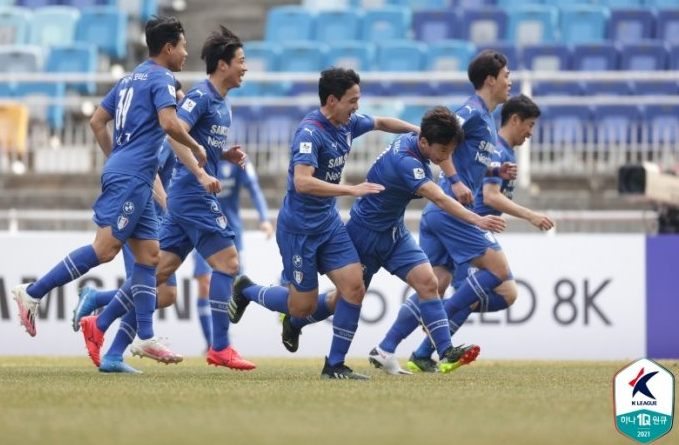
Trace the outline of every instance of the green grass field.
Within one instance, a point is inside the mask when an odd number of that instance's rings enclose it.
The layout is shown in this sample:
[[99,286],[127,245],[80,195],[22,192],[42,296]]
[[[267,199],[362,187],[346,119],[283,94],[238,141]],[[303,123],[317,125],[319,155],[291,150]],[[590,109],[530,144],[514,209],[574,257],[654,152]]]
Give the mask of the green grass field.
[[[258,369],[249,373],[207,367],[202,359],[189,359],[176,367],[130,357],[127,361],[145,372],[141,376],[100,374],[85,358],[50,358],[0,357],[0,444],[80,445],[85,444],[248,444],[304,445],[354,444],[632,444],[614,429],[611,379],[625,362],[543,362],[482,360],[448,375],[387,376],[361,360],[348,362],[355,370],[371,375],[371,381],[326,381],[319,378],[322,359],[257,359]],[[679,433],[675,430],[654,443],[679,444]],[[662,365],[678,376],[679,362],[662,361]]]

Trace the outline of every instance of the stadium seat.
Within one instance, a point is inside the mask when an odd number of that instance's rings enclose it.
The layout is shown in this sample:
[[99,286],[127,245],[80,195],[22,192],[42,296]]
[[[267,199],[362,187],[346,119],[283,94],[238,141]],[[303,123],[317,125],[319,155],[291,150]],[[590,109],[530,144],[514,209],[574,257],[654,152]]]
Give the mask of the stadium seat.
[[62,129],[64,122],[64,106],[62,102],[65,97],[65,86],[64,82],[48,83],[21,82],[16,85],[14,93],[16,97],[25,99],[30,97],[29,113],[32,120],[34,119],[47,122],[53,129]]
[[621,57],[620,62],[620,68],[624,70],[641,71],[654,71],[667,69],[669,53],[665,43],[654,40],[646,40],[642,42],[621,45],[620,50]]
[[313,11],[330,10],[345,9],[354,6],[350,0],[333,0],[331,3],[326,0],[302,0],[301,4],[304,8]]
[[522,48],[522,68],[534,71],[558,71],[570,69],[571,59],[571,49],[567,44],[554,44],[528,45]]
[[325,65],[353,69],[359,72],[368,71],[372,70],[373,61],[375,57],[376,49],[375,44],[356,40],[343,40],[330,44]]
[[534,82],[532,92],[534,96],[549,96],[558,95],[577,96],[582,95],[583,91],[581,83],[576,81],[558,81],[538,81]]
[[519,53],[516,46],[512,43],[504,41],[488,44],[477,45],[477,54],[487,49],[492,49],[497,51],[503,54],[507,57],[508,61],[508,65],[510,70],[516,70],[520,67],[520,62]]
[[421,9],[444,8],[448,6],[448,0],[387,0],[387,4],[390,5],[406,7],[410,8],[415,11]]
[[298,6],[279,6],[270,9],[266,17],[265,30],[265,41],[280,43],[286,41],[301,40],[307,40],[311,39],[313,30],[313,17],[311,13],[302,7]]
[[2,7],[0,10],[0,45],[13,44],[28,44],[30,36],[30,28],[32,20],[32,13],[29,9],[21,7]]
[[426,57],[425,69],[433,71],[462,71],[466,72],[468,65],[472,58],[476,53],[476,48],[472,43],[462,40],[444,40],[429,45],[429,50]]
[[20,103],[8,102],[0,102],[0,153],[15,153],[20,155],[24,153],[26,149],[26,142],[28,131],[28,110],[26,106]]
[[[377,46],[377,54],[375,68],[378,71],[393,72],[418,72],[423,70],[425,66],[427,47],[424,43],[408,40],[393,40],[382,43]],[[380,83],[381,95],[429,95],[432,93],[430,85],[426,82],[395,82],[385,81]],[[373,94],[378,93],[373,89],[374,85],[366,87],[366,92]]]
[[644,0],[644,6],[646,7],[660,9],[677,9],[677,0]]
[[543,0],[496,0],[496,6],[506,10],[519,6],[528,5],[544,4],[546,2]]
[[668,70],[679,70],[679,44],[669,45],[669,55]]
[[369,9],[365,11],[362,25],[361,36],[362,40],[378,43],[389,40],[410,38],[408,34],[410,30],[411,20],[411,13],[408,8],[393,6],[386,6],[381,8]]
[[92,7],[103,6],[117,6],[117,0],[59,0],[58,4],[75,7],[81,9]]
[[541,142],[548,142],[559,145],[563,144],[567,145],[580,144],[589,140],[590,133],[591,111],[589,107],[585,105],[565,105],[557,106],[541,107],[542,113],[539,121],[542,128],[541,134],[542,138]]
[[635,105],[599,105],[592,108],[592,113],[594,121],[595,133],[595,138],[598,143],[609,144],[628,144],[632,142],[637,142],[640,135],[641,116],[642,116],[640,107]]
[[413,26],[415,39],[419,40],[426,43],[431,43],[441,40],[454,39],[459,37],[458,33],[460,26],[460,17],[456,11],[445,9],[434,9],[430,10],[422,10],[413,12]]
[[658,15],[656,34],[656,38],[662,40],[672,43],[679,43],[679,7],[675,5],[674,9],[659,10]]
[[316,73],[325,68],[326,57],[328,50],[328,45],[313,41],[291,41],[281,44],[281,53],[279,67],[279,71],[284,72],[312,72]]
[[340,40],[354,40],[360,38],[361,22],[361,14],[353,10],[332,10],[320,11],[315,18],[312,39],[320,41],[330,43]]
[[430,107],[419,105],[406,105],[401,113],[400,112],[399,118],[403,120],[419,126],[421,122],[422,118],[424,114]]
[[650,129],[648,141],[652,143],[666,143],[673,144],[679,141],[679,105],[649,105],[645,107],[643,115]]
[[632,82],[633,94],[636,95],[667,95],[671,96],[679,94],[679,85],[677,81],[661,80],[654,80],[652,81],[638,81]]
[[619,57],[619,52],[617,47],[611,43],[600,43],[596,44],[584,44],[573,46],[572,69],[579,71],[609,71],[618,69]]
[[31,43],[41,46],[46,49],[54,45],[70,45],[75,41],[76,27],[81,13],[75,8],[67,6],[48,6],[34,11],[33,20],[31,27]]
[[15,4],[15,0],[0,0],[0,8],[10,6],[14,6]]
[[[244,43],[244,50],[249,73],[260,73],[278,71],[279,69],[280,46],[272,42],[260,41],[248,41]],[[246,74],[245,80],[240,88],[234,90],[228,94],[235,97],[248,96],[267,96],[284,94],[289,85],[285,85],[279,81],[274,83],[266,82],[252,81],[248,79]]]
[[76,40],[80,42],[86,42],[95,44],[101,52],[116,60],[123,60],[127,55],[127,43],[128,21],[124,13],[113,6],[100,6],[83,9],[82,13],[76,29]]
[[602,6],[606,6],[612,10],[614,9],[637,8],[643,8],[645,0],[599,0],[596,2],[592,2]]
[[[66,46],[53,46],[50,51],[47,61],[45,71],[53,73],[95,73],[97,69],[97,49],[95,45],[91,43],[79,42]],[[73,88],[82,93],[93,95],[96,91],[96,84],[93,82],[79,83],[67,83],[66,86]]]
[[15,3],[16,6],[19,6],[33,9],[56,5],[58,4],[58,0],[16,0]]
[[605,40],[607,28],[610,17],[610,10],[606,7],[595,5],[574,4],[570,5],[565,5],[560,8],[561,26],[561,41],[569,44],[592,43],[599,42]]
[[558,11],[556,7],[545,5],[525,5],[512,8],[508,11],[509,16],[507,36],[507,40],[514,42],[517,46],[521,47],[532,44],[551,43],[556,41],[556,31],[558,28]]
[[259,138],[258,143],[273,144],[279,144],[289,146],[295,128],[308,110],[297,106],[261,106],[253,109],[253,115],[260,124]]
[[477,45],[488,44],[503,40],[507,37],[508,16],[504,9],[489,7],[474,9],[465,9],[461,11],[460,22],[460,39],[468,40]]
[[612,9],[608,30],[608,39],[622,43],[632,43],[637,41],[652,38],[656,20],[656,15],[655,11],[647,9]]
[[33,45],[4,45],[0,47],[0,72],[5,73],[26,73],[42,71],[43,65],[43,51],[39,46]]

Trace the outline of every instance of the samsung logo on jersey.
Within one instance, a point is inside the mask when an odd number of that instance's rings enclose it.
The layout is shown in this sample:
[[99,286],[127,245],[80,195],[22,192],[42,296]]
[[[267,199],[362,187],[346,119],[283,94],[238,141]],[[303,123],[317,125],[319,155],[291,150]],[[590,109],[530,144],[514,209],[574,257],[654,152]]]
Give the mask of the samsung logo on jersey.
[[348,154],[345,154],[345,155],[334,158],[329,160],[328,164],[328,168],[332,168],[344,165],[346,161]]
[[488,141],[482,140],[479,145],[479,150],[485,151],[492,154],[496,152],[495,148],[494,144],[493,144]]
[[229,128],[230,127],[218,125],[212,125],[211,128],[211,134],[215,134],[223,136],[226,136],[228,132]]

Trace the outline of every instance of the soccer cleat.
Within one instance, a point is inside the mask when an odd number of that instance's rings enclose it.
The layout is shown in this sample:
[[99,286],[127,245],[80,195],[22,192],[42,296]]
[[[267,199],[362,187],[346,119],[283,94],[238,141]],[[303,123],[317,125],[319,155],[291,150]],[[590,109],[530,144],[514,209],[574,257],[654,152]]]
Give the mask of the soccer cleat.
[[346,379],[363,380],[367,380],[370,378],[368,376],[356,373],[350,368],[343,363],[335,366],[330,365],[326,356],[324,366],[321,375],[321,379]]
[[142,372],[134,368],[126,363],[121,359],[117,360],[113,359],[107,359],[105,355],[101,361],[99,368],[99,372],[110,373],[117,373],[138,374],[142,374]]
[[96,322],[98,315],[88,316],[81,318],[79,322],[82,330],[88,352],[88,354],[95,365],[95,366],[100,367],[101,362],[100,357],[100,351],[103,345],[104,339],[104,333],[97,327]]
[[172,363],[176,364],[184,360],[182,356],[171,351],[165,343],[156,337],[154,337],[144,340],[136,339],[129,348],[133,356],[146,357],[157,361],[161,363],[169,364]]
[[440,362],[439,363],[439,370],[443,373],[449,373],[455,370],[461,366],[469,364],[476,360],[480,352],[480,347],[476,345],[464,346],[465,345],[457,347],[451,347],[444,352]]
[[89,286],[85,286],[79,290],[78,299],[78,303],[73,312],[72,323],[73,330],[77,332],[80,328],[79,322],[81,318],[91,315],[96,309],[96,304],[95,297],[97,290]]
[[433,373],[439,372],[438,365],[436,361],[429,357],[424,358],[416,357],[413,352],[406,364],[407,368],[413,372],[418,373],[418,372]]
[[301,334],[301,329],[292,326],[290,321],[291,317],[286,314],[282,320],[282,342],[284,346],[289,352],[293,353],[298,350],[299,342],[299,337]]
[[412,372],[402,369],[393,354],[383,351],[378,345],[369,352],[369,362],[389,375],[412,375]]
[[243,294],[243,290],[255,284],[245,275],[238,275],[234,282],[232,295],[228,304],[228,314],[230,322],[235,324],[239,322],[245,311],[245,310],[250,302]]
[[244,359],[240,355],[233,347],[230,346],[220,351],[216,351],[210,348],[207,355],[207,363],[216,366],[222,366],[237,370],[251,370],[256,368],[255,364]]
[[33,337],[36,336],[35,318],[37,313],[40,300],[39,299],[35,299],[28,294],[27,289],[32,283],[26,283],[15,286],[12,290],[14,296],[13,298],[16,302],[18,307],[20,319],[20,324],[24,326],[28,334]]

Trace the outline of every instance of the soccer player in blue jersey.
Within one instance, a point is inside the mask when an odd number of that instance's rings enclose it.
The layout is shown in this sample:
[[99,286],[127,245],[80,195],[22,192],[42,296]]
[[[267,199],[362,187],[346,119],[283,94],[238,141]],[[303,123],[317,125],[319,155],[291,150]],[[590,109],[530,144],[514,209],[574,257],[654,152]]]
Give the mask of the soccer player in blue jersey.
[[[265,287],[253,284],[246,276],[239,276],[234,285],[234,293],[229,306],[229,315],[232,323],[238,323],[250,301],[254,301],[274,311],[300,317],[314,316],[317,312],[327,312],[326,294],[318,294],[318,273],[326,274],[337,287],[340,295],[333,321],[335,332],[342,332],[349,318],[346,314],[356,312],[365,292],[359,259],[337,210],[337,196],[360,196],[382,192],[382,186],[366,182],[356,185],[340,184],[342,172],[354,139],[369,131],[380,130],[395,133],[418,131],[417,127],[399,119],[369,116],[356,113],[360,97],[360,76],[352,70],[331,68],[322,72],[319,81],[320,108],[311,112],[301,121],[293,137],[286,195],[277,220],[276,237],[284,267],[283,275],[289,286]],[[351,370],[336,362],[343,375],[352,375]]]
[[[172,17],[156,17],[146,24],[146,39],[149,50],[149,59],[141,64],[129,75],[120,80],[106,96],[90,121],[97,142],[108,159],[102,173],[102,193],[93,206],[95,223],[99,226],[93,243],[71,252],[49,272],[34,283],[27,283],[14,287],[13,293],[19,309],[21,323],[32,337],[36,334],[35,317],[40,300],[51,290],[76,279],[93,267],[112,260],[126,241],[130,243],[135,259],[132,277],[124,283],[118,294],[125,304],[136,308],[138,334],[143,348],[168,350],[154,338],[152,319],[155,306],[155,269],[159,258],[158,225],[152,200],[152,189],[158,163],[157,152],[166,133],[178,140],[205,159],[203,148],[186,132],[177,119],[174,71],[181,71],[187,55],[183,27],[177,19]],[[113,137],[106,125],[114,119]]]
[[[256,172],[251,161],[246,160],[245,168],[239,168],[228,162],[221,162],[218,171],[218,176],[221,186],[221,191],[217,196],[221,207],[235,236],[234,241],[241,263],[243,256],[243,245],[242,236],[243,228],[240,213],[240,192],[243,187],[247,188],[252,201],[259,215],[259,228],[269,239],[273,234],[274,230],[268,215],[268,207],[260,186]],[[208,297],[212,270],[209,265],[198,252],[194,250],[194,275],[198,284],[197,312],[208,349],[211,344],[211,317]]]
[[[516,158],[514,147],[522,144],[531,136],[534,125],[541,113],[539,107],[527,96],[520,94],[509,99],[501,108],[501,127],[498,133],[498,142],[491,167],[497,167],[506,162],[516,164]],[[554,222],[549,216],[539,213],[513,202],[514,188],[514,180],[503,179],[496,177],[486,177],[483,181],[482,193],[476,196],[474,211],[480,215],[499,215],[506,213],[529,222],[537,228],[546,231],[554,227]],[[505,309],[513,304],[517,295],[516,282],[510,277],[489,293],[482,308],[478,301],[469,306],[454,311],[447,311],[452,333],[457,331],[473,311],[491,312]],[[434,267],[439,281],[439,292],[441,297],[453,279],[454,288],[460,288],[464,283],[477,269],[470,260],[453,268],[447,268],[443,263]],[[434,351],[428,337],[411,356],[407,364],[408,368],[414,371],[432,372],[436,370],[436,363],[431,357]],[[430,228],[426,227],[428,240],[436,236],[430,233]],[[444,299],[444,307],[449,307]]]

